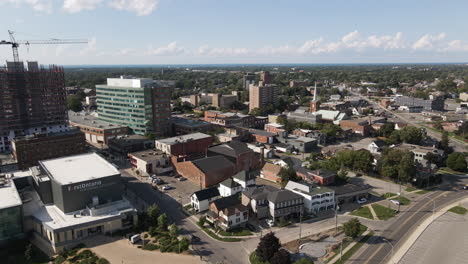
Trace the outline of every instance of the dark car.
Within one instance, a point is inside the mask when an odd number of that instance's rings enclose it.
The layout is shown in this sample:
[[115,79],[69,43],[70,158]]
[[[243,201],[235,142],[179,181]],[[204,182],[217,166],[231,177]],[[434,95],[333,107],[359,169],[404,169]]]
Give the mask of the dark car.
[[253,232],[257,231],[256,230],[255,226],[254,226],[251,224],[250,223],[246,223],[246,228]]

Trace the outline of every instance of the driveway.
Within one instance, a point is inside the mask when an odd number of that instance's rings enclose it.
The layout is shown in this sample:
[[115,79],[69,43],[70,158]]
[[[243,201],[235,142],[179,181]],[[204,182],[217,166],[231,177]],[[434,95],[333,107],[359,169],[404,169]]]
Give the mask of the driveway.
[[126,239],[103,236],[99,236],[92,239],[92,241],[86,243],[89,248],[99,256],[107,259],[110,263],[139,264],[167,263],[176,264],[195,264],[202,263],[199,258],[200,257],[185,254],[163,253],[156,251],[151,251],[143,250],[132,244]]

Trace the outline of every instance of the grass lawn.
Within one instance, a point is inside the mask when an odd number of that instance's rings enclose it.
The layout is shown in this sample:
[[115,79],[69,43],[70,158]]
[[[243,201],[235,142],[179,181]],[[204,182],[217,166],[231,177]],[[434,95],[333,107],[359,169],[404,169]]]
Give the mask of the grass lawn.
[[401,197],[394,199],[400,201],[401,205],[406,205],[410,204],[410,200],[405,197],[401,196]]
[[407,192],[411,192],[416,190],[417,189],[411,186],[409,187],[408,187],[404,190]]
[[377,216],[380,220],[386,220],[396,215],[396,210],[377,204],[373,204],[372,206]]
[[466,173],[453,170],[453,169],[446,167],[441,167],[438,171],[438,173],[454,174],[456,175],[463,174],[461,175],[466,174]]
[[396,193],[392,193],[388,192],[382,195],[382,197],[386,199],[392,197],[397,196],[397,194]]
[[350,213],[351,215],[363,217],[373,220],[374,219],[370,210],[367,206],[364,206]]
[[252,231],[251,233],[248,229],[242,228],[237,228],[229,231],[220,230],[219,233],[220,235],[225,236],[248,236],[252,235]]
[[344,254],[343,253],[342,259],[335,262],[334,264],[343,264],[357,251],[372,237],[374,233],[371,231],[370,233],[365,236],[349,250]]
[[455,206],[448,210],[449,211],[457,214],[464,215],[468,212],[468,210],[465,208],[461,206]]
[[220,241],[227,242],[238,242],[242,240],[238,238],[226,238],[220,237],[209,229],[200,225],[197,223],[198,226],[210,236],[215,239]]
[[249,256],[249,260],[251,264],[268,264],[268,262],[264,262],[260,260],[257,256],[255,251],[253,251]]
[[418,194],[422,194],[420,195],[428,193],[430,191],[426,190],[421,190],[414,193]]

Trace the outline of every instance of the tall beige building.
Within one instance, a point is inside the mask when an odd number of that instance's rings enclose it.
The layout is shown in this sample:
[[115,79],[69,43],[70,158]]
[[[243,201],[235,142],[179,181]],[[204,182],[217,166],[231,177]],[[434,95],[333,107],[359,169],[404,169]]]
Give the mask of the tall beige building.
[[278,100],[278,88],[276,85],[260,83],[258,86],[251,84],[249,87],[249,110],[251,110],[255,108],[261,108],[268,104],[273,104],[273,105],[277,104]]

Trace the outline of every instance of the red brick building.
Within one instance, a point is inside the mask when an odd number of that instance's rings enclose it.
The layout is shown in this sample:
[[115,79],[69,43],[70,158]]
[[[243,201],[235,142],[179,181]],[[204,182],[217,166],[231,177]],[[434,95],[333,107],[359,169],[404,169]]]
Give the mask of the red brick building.
[[336,173],[334,172],[321,169],[317,170],[311,170],[301,167],[297,167],[296,170],[296,174],[304,180],[304,181],[309,182],[316,183],[322,185],[329,185],[333,183],[334,183],[336,177]]
[[176,156],[181,157],[187,157],[191,158],[202,157],[206,156],[207,149],[214,141],[213,137],[209,135],[201,133],[194,133],[191,134],[169,138],[158,140],[155,141],[155,148],[167,154]]
[[264,125],[264,130],[268,132],[277,134],[277,135],[285,131],[284,126],[276,123],[269,123]]
[[223,156],[216,156],[208,157],[190,161],[181,161],[177,159],[179,158],[173,156],[171,159],[173,165],[177,172],[184,177],[193,182],[200,185],[201,188],[206,188],[217,184],[231,177],[235,174],[235,165]]
[[358,120],[341,120],[340,123],[340,127],[343,129],[350,129],[354,132],[353,133],[365,136],[369,135],[369,134],[371,130],[371,126],[368,120],[364,120],[360,119]]
[[277,134],[265,131],[264,130],[250,129],[250,132],[255,139],[256,142],[267,144],[272,144],[274,141],[274,139]]

